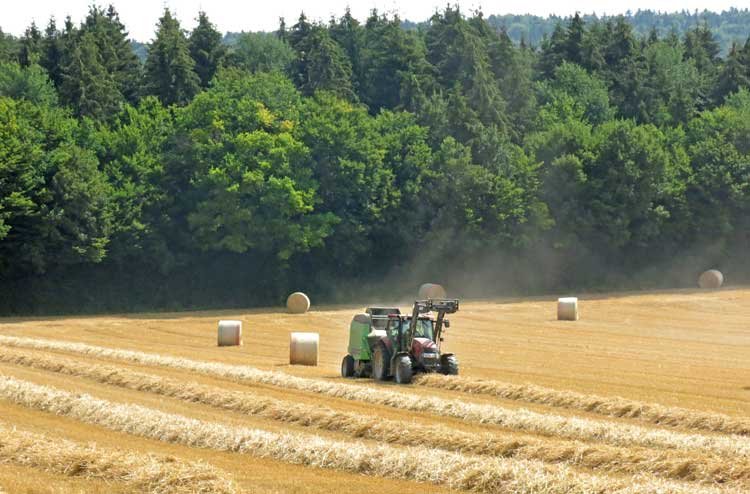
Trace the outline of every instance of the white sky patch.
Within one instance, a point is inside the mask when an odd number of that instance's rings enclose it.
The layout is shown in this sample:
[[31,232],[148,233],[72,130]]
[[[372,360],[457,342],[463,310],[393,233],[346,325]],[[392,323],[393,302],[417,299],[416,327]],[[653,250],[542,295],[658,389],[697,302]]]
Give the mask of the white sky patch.
[[[170,8],[180,20],[183,28],[193,29],[198,10],[204,10],[221,32],[234,31],[269,31],[277,29],[280,17],[285,17],[288,26],[293,25],[303,9],[309,19],[328,21],[332,15],[339,17],[349,5],[355,17],[363,21],[374,7],[382,12],[397,13],[404,19],[415,21],[427,20],[437,9],[442,9],[448,2],[444,0],[371,0],[359,2],[352,0],[318,0],[314,2],[299,0],[261,1],[210,0],[114,0],[100,3],[105,6],[113,2],[132,38],[146,43],[153,38],[155,25],[165,6]],[[707,9],[717,12],[731,8],[750,8],[750,0],[663,0],[658,2],[639,0],[614,0],[610,1],[582,0],[567,2],[547,0],[488,0],[461,2],[461,9],[468,13],[480,6],[485,15],[496,14],[521,14],[528,13],[543,16],[551,14],[566,16],[578,11],[582,13],[613,14],[649,9],[665,12],[702,10]],[[60,27],[68,14],[77,25],[85,16],[93,0],[28,0],[22,1],[0,0],[3,12],[0,18],[0,27],[4,32],[20,35],[34,20],[42,31],[52,14]]]

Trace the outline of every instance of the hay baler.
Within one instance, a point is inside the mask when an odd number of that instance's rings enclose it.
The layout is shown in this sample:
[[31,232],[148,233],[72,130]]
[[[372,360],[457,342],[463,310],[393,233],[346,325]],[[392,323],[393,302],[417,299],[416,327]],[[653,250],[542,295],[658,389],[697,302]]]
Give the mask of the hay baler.
[[458,375],[458,361],[453,353],[441,353],[442,332],[451,325],[444,315],[456,312],[459,307],[459,301],[454,299],[430,299],[419,301],[415,301],[411,315],[402,315],[397,308],[379,307],[368,308],[365,313],[355,315],[350,325],[348,354],[342,360],[341,371],[342,377],[373,377],[378,380],[385,380],[393,376],[398,383],[410,383],[414,372],[438,372],[448,375]]

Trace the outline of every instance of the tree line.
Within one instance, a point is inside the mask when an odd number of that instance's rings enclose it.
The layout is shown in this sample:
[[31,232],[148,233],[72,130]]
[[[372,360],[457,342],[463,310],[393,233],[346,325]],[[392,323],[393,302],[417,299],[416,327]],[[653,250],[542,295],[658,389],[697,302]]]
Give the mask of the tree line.
[[[750,34],[750,9],[731,8],[722,12],[700,11],[661,12],[647,9],[628,12],[622,16],[632,25],[634,33],[640,36],[647,36],[653,29],[663,36],[674,33],[679,38],[699,24],[704,24],[709,27],[723,54],[727,53],[733,42],[743,42]],[[570,19],[552,15],[546,18],[528,14],[522,15],[506,14],[488,16],[489,25],[499,29],[505,29],[513,41],[517,43],[523,42],[538,46],[546,36],[550,35],[558,23],[566,23]],[[606,10],[598,13],[588,14],[581,16],[586,23],[594,23],[607,20],[613,16],[606,16]],[[412,22],[408,26],[415,26]]]
[[291,27],[283,19],[276,33],[239,33],[228,44],[203,12],[189,33],[166,8],[141,63],[114,8],[93,7],[78,26],[69,17],[60,29],[52,19],[42,33],[33,23],[20,39],[0,34],[0,278],[3,313],[92,311],[275,304],[292,289],[306,289],[320,300],[358,297],[365,293],[399,296],[407,284],[428,278],[469,294],[472,283],[494,292],[625,287],[684,282],[708,266],[727,267],[739,279],[750,237],[750,42],[734,43],[724,57],[709,25],[700,22],[681,35],[637,34],[626,17],[587,21],[578,15],[559,23],[539,47],[514,42],[505,30],[493,27],[479,11],[468,15],[450,6],[416,29],[405,29],[399,17],[374,12],[362,23],[348,12],[326,23],[309,21],[303,13]]

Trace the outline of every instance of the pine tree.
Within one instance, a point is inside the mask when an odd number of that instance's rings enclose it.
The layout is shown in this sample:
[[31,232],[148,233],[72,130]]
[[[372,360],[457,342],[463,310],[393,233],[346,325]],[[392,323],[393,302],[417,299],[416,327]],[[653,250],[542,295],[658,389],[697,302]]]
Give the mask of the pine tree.
[[302,12],[297,22],[286,35],[287,40],[292,48],[298,51],[301,44],[311,34],[313,26],[308,22],[304,12]]
[[39,62],[41,54],[41,48],[42,36],[35,23],[33,21],[21,39],[19,57],[19,62],[21,66],[26,67]]
[[750,88],[750,65],[747,65],[747,60],[744,60],[743,50],[738,47],[736,43],[733,43],[718,77],[717,83],[714,89],[713,98],[715,104],[719,105],[723,103],[727,96],[735,92],[741,88]]
[[352,100],[356,98],[353,91],[351,81],[352,77],[351,66],[342,48],[334,41],[323,27],[316,26],[311,33],[301,45],[301,49],[299,54],[301,65],[305,71],[300,73],[302,77],[300,88],[303,93],[310,95],[319,90],[329,91],[345,99]]
[[570,19],[566,32],[565,50],[566,60],[582,66],[583,60],[583,44],[585,33],[585,28],[584,23],[578,12],[576,12],[573,18]]
[[428,62],[436,68],[437,82],[446,90],[460,91],[455,100],[465,99],[471,111],[466,113],[465,124],[476,117],[483,125],[505,129],[507,121],[506,103],[501,94],[498,83],[491,69],[488,47],[496,35],[487,28],[480,14],[470,21],[464,19],[458,8],[447,7],[443,14],[435,14],[431,20],[431,25],[425,36]]
[[189,48],[190,54],[195,63],[195,71],[198,75],[202,87],[206,88],[209,84],[220,64],[226,54],[226,50],[222,43],[222,36],[209,20],[205,12],[200,11],[198,19],[198,25],[192,32],[189,39]]
[[276,33],[277,37],[281,40],[284,41],[288,41],[288,32],[286,26],[286,22],[284,17],[280,17],[279,20],[279,28]]
[[361,84],[363,83],[362,64],[362,52],[364,31],[361,25],[351,14],[350,8],[348,6],[344,15],[336,22],[332,20],[329,30],[331,37],[342,47],[348,58],[352,68],[352,80],[353,88],[359,93]]
[[0,27],[0,62],[4,62],[17,61],[19,52],[19,41],[11,35],[4,33]]
[[350,100],[356,99],[352,84],[352,70],[351,63],[343,49],[331,36],[325,26],[309,24],[303,12],[298,21],[289,32],[287,38],[290,46],[295,50],[296,58],[290,67],[290,76],[297,87],[305,94],[310,95],[319,90],[324,90],[332,92],[340,97]]
[[686,59],[692,59],[701,74],[711,77],[715,72],[719,58],[720,48],[707,24],[705,22],[686,33],[684,39],[684,55]]
[[180,27],[178,20],[173,17],[169,9],[165,9],[163,17],[158,21],[156,37],[149,48],[145,66],[144,93],[157,96],[165,105],[178,104],[183,105],[189,102],[200,89],[200,80],[194,69],[195,64],[189,53],[188,41]]
[[544,78],[552,78],[554,71],[566,59],[567,53],[567,38],[565,30],[559,22],[555,27],[550,37],[543,40],[541,48],[541,55],[539,59],[539,70]]
[[91,6],[88,14],[81,27],[82,31],[92,33],[102,56],[103,63],[106,68],[113,76],[117,84],[118,90],[126,100],[133,104],[137,102],[139,95],[139,88],[141,76],[141,68],[139,60],[133,49],[124,26],[119,19],[119,15],[111,4],[106,11],[96,6]]
[[122,95],[118,90],[114,75],[107,69],[95,38],[91,32],[80,31],[77,41],[70,47],[71,51],[67,57],[67,65],[63,68],[62,77],[61,94],[73,108],[76,115],[90,117],[97,120],[107,120],[113,118],[119,111],[123,102]]
[[59,87],[62,81],[62,43],[59,32],[56,27],[55,19],[51,17],[49,23],[45,31],[45,35],[41,42],[41,49],[40,64],[47,72],[50,79],[56,87]]
[[424,47],[413,34],[402,29],[400,20],[396,15],[391,20],[373,10],[364,27],[359,67],[361,71],[359,88],[362,100],[369,106],[372,113],[377,113],[382,108],[393,109],[400,106],[407,107],[412,106],[412,83],[423,89],[431,84],[428,80]]

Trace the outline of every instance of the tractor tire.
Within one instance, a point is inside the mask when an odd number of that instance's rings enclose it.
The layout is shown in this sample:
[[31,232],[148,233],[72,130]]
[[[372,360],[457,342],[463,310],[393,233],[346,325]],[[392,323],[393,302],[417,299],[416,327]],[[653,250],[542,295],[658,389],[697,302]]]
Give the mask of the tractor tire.
[[377,380],[383,381],[389,378],[389,374],[390,354],[385,346],[381,343],[376,345],[373,353],[372,366],[372,377]]
[[395,379],[398,384],[407,384],[411,383],[413,374],[412,365],[411,359],[407,356],[401,356],[397,358],[395,370]]
[[446,375],[459,375],[459,368],[457,358],[453,355],[447,355],[441,357],[441,361],[440,372]]
[[342,360],[341,369],[341,373],[342,377],[347,378],[353,377],[355,373],[355,363],[354,359],[351,355],[347,354]]

